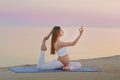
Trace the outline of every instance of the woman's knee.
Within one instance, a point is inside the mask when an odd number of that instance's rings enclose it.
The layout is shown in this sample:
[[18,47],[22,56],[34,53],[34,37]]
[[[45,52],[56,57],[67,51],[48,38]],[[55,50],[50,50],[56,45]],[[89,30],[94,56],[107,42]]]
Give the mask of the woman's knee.
[[82,65],[81,64],[80,62],[71,62],[70,69],[72,70],[76,69],[80,69]]
[[79,62],[75,62],[75,64],[74,64],[76,67],[81,68],[82,66],[83,65]]

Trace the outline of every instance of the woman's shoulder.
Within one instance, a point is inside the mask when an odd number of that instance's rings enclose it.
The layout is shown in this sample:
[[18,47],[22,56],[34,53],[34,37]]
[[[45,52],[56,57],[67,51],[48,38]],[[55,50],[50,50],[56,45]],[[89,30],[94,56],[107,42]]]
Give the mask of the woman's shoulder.
[[57,48],[61,48],[62,46],[61,47],[62,41],[56,41],[54,45],[56,49]]
[[56,40],[55,45],[59,46],[64,43],[63,42],[63,41],[57,41]]

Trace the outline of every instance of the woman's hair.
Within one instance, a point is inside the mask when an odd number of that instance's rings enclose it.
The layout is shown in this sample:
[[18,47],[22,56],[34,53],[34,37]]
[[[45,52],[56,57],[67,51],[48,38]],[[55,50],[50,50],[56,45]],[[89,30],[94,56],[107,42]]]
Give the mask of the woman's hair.
[[53,30],[52,31],[51,46],[51,54],[55,54],[55,52],[54,43],[55,43],[57,39],[59,34],[60,34],[60,26],[54,26]]

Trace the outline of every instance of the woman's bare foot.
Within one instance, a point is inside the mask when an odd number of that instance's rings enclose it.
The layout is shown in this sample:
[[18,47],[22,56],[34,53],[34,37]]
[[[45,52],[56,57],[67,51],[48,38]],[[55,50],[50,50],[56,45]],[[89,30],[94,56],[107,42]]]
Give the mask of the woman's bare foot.
[[67,71],[72,69],[69,68],[71,67],[65,66],[67,67],[63,67],[63,70]]
[[47,41],[45,40],[44,39],[41,46],[41,50],[46,51],[47,50],[45,42]]

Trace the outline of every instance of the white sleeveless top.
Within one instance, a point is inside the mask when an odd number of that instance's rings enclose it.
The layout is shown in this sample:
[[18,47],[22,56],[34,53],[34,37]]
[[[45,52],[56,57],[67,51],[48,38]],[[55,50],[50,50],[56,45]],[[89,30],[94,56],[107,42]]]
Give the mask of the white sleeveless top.
[[62,57],[68,53],[66,52],[68,52],[66,47],[64,47],[62,48],[57,51],[57,55],[61,57]]

